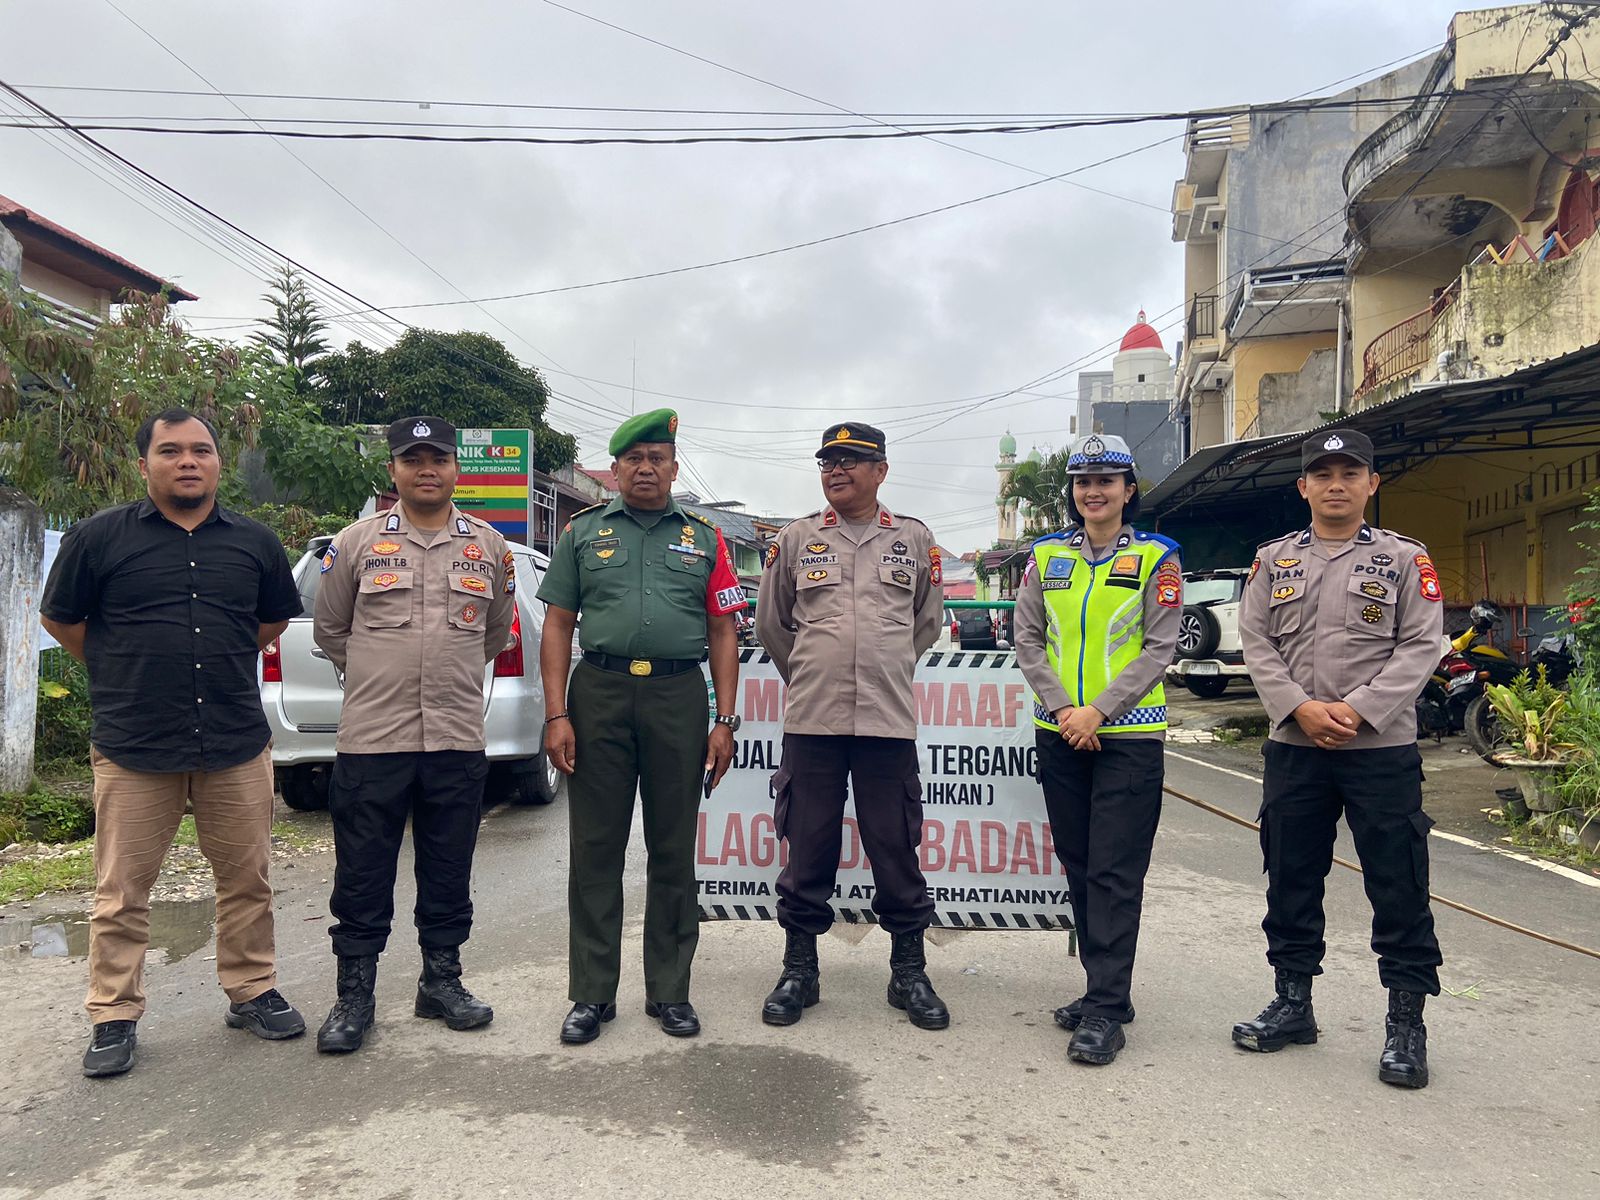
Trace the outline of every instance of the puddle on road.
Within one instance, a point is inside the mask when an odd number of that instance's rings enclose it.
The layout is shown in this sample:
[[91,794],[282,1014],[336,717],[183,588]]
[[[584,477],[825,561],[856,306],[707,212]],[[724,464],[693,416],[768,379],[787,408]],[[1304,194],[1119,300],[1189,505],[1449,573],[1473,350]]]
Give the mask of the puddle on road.
[[[89,915],[84,911],[44,914],[27,911],[0,916],[0,960],[8,961],[88,955]],[[206,946],[212,937],[215,921],[215,902],[213,898],[151,902],[149,948],[163,951],[169,964],[179,962]]]

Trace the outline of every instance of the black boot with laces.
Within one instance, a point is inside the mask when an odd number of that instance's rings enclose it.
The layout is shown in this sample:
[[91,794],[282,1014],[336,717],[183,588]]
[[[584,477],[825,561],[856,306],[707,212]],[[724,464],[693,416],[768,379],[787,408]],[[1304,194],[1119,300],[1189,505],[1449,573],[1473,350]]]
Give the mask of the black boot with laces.
[[1278,968],[1275,973],[1277,996],[1255,1019],[1237,1024],[1232,1029],[1232,1039],[1236,1045],[1248,1050],[1262,1052],[1275,1052],[1290,1044],[1306,1045],[1317,1043],[1319,1031],[1315,1021],[1311,1000],[1311,975]]
[[1386,1024],[1386,1041],[1380,1058],[1379,1077],[1381,1081],[1396,1086],[1417,1089],[1427,1087],[1429,1080],[1426,1045],[1426,1029],[1422,1015],[1426,995],[1391,989]]
[[414,1012],[417,1017],[442,1019],[451,1030],[467,1030],[487,1025],[493,1020],[493,1009],[472,995],[459,981],[462,971],[458,947],[423,948],[423,970],[419,982]]
[[317,1050],[322,1053],[350,1053],[362,1047],[365,1034],[373,1025],[375,1017],[375,986],[378,957],[372,956],[339,956],[337,981],[338,997],[317,1035]]

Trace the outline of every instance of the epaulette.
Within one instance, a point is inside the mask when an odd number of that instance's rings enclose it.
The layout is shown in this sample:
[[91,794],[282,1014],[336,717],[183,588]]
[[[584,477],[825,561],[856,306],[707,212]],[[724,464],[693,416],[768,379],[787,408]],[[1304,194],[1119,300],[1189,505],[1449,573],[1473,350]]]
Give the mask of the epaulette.
[[1135,531],[1135,540],[1156,542],[1164,546],[1170,551],[1181,552],[1181,545],[1176,541],[1158,533]]
[[689,511],[687,515],[693,519],[710,528],[716,529],[717,527],[714,523],[707,518],[696,512]]
[[605,503],[596,503],[580,510],[572,514],[572,519],[586,514],[597,509],[605,507]]
[[1281,542],[1289,538],[1295,537],[1299,536],[1299,530],[1273,538],[1258,544],[1257,550],[1264,550]]
[[1427,550],[1426,545],[1419,540],[1389,529],[1381,529],[1382,532],[1400,541],[1416,546],[1425,551]]
[[1068,535],[1067,531],[1064,530],[1044,535],[1034,540],[1031,546],[1037,546],[1046,542],[1059,541],[1064,541]]

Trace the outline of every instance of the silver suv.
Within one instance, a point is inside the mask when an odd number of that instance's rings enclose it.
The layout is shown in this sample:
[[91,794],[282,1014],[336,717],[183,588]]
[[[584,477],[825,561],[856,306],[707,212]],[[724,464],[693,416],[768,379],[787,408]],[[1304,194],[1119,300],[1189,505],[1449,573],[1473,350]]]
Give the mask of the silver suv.
[[[313,640],[311,615],[321,577],[319,561],[331,538],[315,538],[293,570],[304,611],[261,656],[260,694],[271,732],[275,779],[286,804],[305,811],[325,807],[343,695],[343,678]],[[543,694],[537,659],[545,607],[535,596],[549,559],[524,545],[509,543],[518,574],[517,607],[508,647],[484,670],[486,748],[491,767],[484,804],[502,801],[543,805],[554,798],[560,777],[543,753]]]
[[1181,613],[1176,661],[1167,670],[1168,677],[1180,683],[1197,696],[1208,699],[1221,696],[1232,678],[1248,679],[1238,627],[1240,602],[1249,572],[1247,568],[1228,568],[1184,574],[1184,606]]

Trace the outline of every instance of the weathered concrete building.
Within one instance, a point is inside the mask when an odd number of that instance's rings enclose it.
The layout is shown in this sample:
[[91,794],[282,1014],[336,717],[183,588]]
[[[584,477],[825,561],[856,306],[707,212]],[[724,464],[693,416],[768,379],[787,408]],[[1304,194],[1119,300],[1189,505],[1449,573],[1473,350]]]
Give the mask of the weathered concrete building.
[[[1457,14],[1444,49],[1422,65],[1412,98],[1357,144],[1336,173],[1350,248],[1344,265],[1353,370],[1344,371],[1351,398],[1320,417],[1365,429],[1374,439],[1384,482],[1372,518],[1428,543],[1450,601],[1463,604],[1484,596],[1533,609],[1562,602],[1575,568],[1587,558],[1579,525],[1585,494],[1600,484],[1600,253],[1594,235],[1600,211],[1600,91],[1583,61],[1600,62],[1600,10],[1525,5]],[[1291,498],[1299,434],[1272,428],[1266,435],[1200,449],[1148,498],[1164,529],[1189,529],[1216,561],[1249,562],[1249,543],[1305,520],[1304,506]],[[1323,163],[1316,179],[1291,168],[1260,184],[1278,193],[1328,186]],[[1278,391],[1257,385],[1260,413],[1282,402]],[[1308,359],[1300,374],[1325,368]]]

